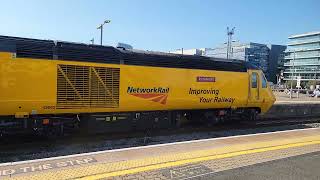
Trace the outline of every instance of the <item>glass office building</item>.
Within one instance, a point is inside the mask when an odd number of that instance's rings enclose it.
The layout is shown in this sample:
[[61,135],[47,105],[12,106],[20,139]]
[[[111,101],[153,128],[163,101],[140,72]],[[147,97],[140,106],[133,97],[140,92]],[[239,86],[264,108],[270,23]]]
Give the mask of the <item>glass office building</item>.
[[286,62],[284,64],[285,69],[283,75],[285,80],[296,80],[297,78],[301,78],[301,81],[308,81],[315,80],[320,81],[320,31],[318,32],[313,32],[295,35],[289,37],[288,49],[286,50],[286,54],[285,58]]
[[[232,42],[232,48],[230,58],[235,59],[247,61],[253,64],[261,69],[265,73],[267,80],[276,83],[277,79],[275,74],[278,74],[278,64],[279,58],[283,58],[282,53],[283,55],[287,46],[277,45],[269,45],[257,43],[250,42],[248,43]],[[210,49],[206,49],[204,53],[205,56],[223,58],[227,58],[227,45],[226,43],[214,48]]]

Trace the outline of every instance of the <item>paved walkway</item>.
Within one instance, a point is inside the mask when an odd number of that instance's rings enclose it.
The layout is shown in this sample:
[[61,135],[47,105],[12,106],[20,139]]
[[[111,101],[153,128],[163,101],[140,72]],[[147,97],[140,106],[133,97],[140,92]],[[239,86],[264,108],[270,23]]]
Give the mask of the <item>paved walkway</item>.
[[319,169],[320,161],[320,150],[318,152],[296,156],[273,161],[269,161],[264,163],[243,167],[225,171],[209,174],[192,178],[190,179],[213,180],[211,179],[218,180],[234,179],[241,180],[270,180],[274,179],[275,180],[279,179],[288,180],[286,179],[295,180],[300,180],[304,179],[313,180],[320,180],[320,173]]
[[286,94],[283,92],[274,92],[274,93],[276,97],[276,102],[289,102],[300,103],[298,102],[303,103],[301,102],[306,103],[320,103],[320,98],[310,97],[308,96],[310,95],[304,94],[299,94],[299,98],[296,93],[294,94],[293,95],[291,99],[290,100],[290,95]]
[[320,128],[314,128],[312,129],[296,130],[250,135],[237,136],[175,143],[166,144],[105,151],[75,155],[22,162],[12,163],[0,164],[0,179],[186,179],[209,176],[219,172],[237,168],[271,161],[320,151]]

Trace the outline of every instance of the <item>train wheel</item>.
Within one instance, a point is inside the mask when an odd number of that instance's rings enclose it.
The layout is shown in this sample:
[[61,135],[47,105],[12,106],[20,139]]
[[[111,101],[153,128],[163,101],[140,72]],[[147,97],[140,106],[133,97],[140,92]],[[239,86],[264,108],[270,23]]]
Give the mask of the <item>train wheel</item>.
[[257,116],[258,112],[254,109],[252,109],[251,111],[250,109],[249,116],[249,120],[252,121],[256,121],[257,120]]
[[44,136],[45,137],[52,139],[57,139],[55,138],[63,137],[64,135],[64,128],[63,124],[61,124],[59,125],[46,127],[43,131],[42,133]]

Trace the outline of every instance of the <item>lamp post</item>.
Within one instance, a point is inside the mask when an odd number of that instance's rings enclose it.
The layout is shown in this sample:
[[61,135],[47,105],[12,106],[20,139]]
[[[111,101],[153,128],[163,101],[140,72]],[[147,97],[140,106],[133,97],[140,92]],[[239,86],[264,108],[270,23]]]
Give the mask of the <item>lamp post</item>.
[[[227,59],[231,58],[232,54],[232,37],[234,34],[235,27],[234,27],[230,30],[229,31],[229,27],[227,27],[227,34],[228,38],[227,45]],[[231,53],[231,57],[230,55]]]
[[111,20],[105,20],[104,22],[97,27],[97,29],[100,29],[100,44],[102,47],[103,35],[103,26],[106,24],[111,22]]

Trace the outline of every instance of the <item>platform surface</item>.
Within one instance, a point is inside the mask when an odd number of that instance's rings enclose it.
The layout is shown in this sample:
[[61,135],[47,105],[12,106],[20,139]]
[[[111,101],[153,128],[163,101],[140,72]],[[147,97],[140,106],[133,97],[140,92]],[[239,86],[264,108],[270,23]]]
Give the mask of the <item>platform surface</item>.
[[290,96],[290,95],[283,92],[273,92],[276,98],[276,104],[277,102],[284,103],[303,103],[307,104],[316,103],[320,103],[320,98],[310,97],[310,95],[306,94],[304,94],[300,93],[299,96],[295,93],[294,92],[291,99]]
[[305,104],[309,105],[308,104],[312,105],[316,104],[320,104],[320,98],[317,99],[319,100],[310,101],[296,100],[297,101],[291,100],[279,100],[275,101],[274,105],[275,104],[281,104],[286,105],[290,104],[288,105],[293,104],[303,104],[301,105]]
[[272,162],[281,159],[298,156],[310,153],[315,153],[320,151],[320,128],[311,128],[313,129],[294,130],[279,132],[258,134],[190,141],[141,147],[130,148],[89,153],[60,157],[12,163],[0,164],[0,179],[186,179],[204,177],[210,177],[220,172],[224,172],[243,167],[249,167],[258,164]]
[[270,161],[258,164],[233,169],[220,172],[216,172],[209,174],[200,175],[196,177],[190,179],[213,180],[211,179],[218,180],[234,179],[241,180],[262,180],[279,179],[288,180],[286,179],[293,180],[300,180],[304,179],[311,180],[319,180],[320,178],[319,166],[320,162],[320,151],[306,154],[303,155],[295,156],[278,160]]

